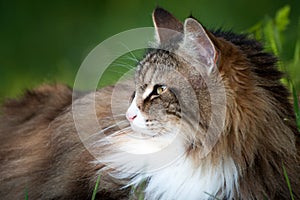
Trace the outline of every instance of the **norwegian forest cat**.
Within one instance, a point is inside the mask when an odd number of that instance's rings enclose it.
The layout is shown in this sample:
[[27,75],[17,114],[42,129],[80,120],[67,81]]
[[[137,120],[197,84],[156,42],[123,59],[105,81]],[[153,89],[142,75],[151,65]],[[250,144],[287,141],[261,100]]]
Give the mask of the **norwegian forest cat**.
[[[0,125],[0,199],[24,199],[27,192],[29,199],[90,199],[97,179],[100,173],[100,182],[96,199],[134,199],[143,194],[146,199],[289,199],[291,195],[285,179],[283,165],[287,172],[295,199],[300,199],[300,167],[299,146],[300,138],[296,128],[295,118],[288,91],[279,81],[283,74],[277,70],[275,57],[269,53],[264,52],[261,43],[242,35],[219,31],[210,32],[193,18],[188,18],[182,23],[165,10],[158,8],[152,13],[157,43],[146,52],[144,57],[138,64],[135,75],[135,90],[127,113],[120,113],[114,119],[109,99],[115,87],[105,87],[93,93],[74,95],[72,100],[72,89],[62,85],[45,85],[27,93],[20,99],[7,101],[3,104]],[[74,112],[79,112],[84,122],[80,127],[87,135],[88,147],[84,145],[79,135]],[[89,105],[93,105],[101,129],[90,124],[90,120],[94,113]],[[131,93],[125,82],[119,95]],[[120,122],[120,126],[113,125]]]

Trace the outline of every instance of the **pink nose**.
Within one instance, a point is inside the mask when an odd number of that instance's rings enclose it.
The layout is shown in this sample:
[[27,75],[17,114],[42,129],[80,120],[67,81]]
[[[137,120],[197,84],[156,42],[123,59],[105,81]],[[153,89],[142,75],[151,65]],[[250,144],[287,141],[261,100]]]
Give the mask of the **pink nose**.
[[134,120],[137,116],[136,114],[132,114],[128,112],[127,111],[126,116],[128,120],[129,122],[130,120],[130,122]]

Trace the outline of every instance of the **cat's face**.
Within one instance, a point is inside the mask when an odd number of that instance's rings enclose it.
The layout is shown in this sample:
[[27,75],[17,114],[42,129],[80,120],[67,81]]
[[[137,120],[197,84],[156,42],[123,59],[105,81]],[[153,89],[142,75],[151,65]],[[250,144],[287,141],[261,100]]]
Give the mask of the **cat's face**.
[[184,82],[175,78],[179,76],[177,71],[179,63],[171,54],[162,50],[160,51],[154,51],[148,54],[139,65],[136,74],[136,88],[134,97],[130,106],[127,112],[127,117],[131,124],[133,130],[152,136],[173,132],[180,121],[181,117],[181,109],[179,99],[178,100],[179,91],[183,89],[178,82]]

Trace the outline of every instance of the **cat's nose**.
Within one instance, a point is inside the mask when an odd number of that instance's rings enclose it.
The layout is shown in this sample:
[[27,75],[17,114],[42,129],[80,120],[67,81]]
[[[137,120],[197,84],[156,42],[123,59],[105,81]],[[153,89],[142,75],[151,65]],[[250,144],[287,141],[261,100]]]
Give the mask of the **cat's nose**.
[[126,119],[127,117],[128,121],[132,122],[137,116],[138,115],[128,112],[126,114]]
[[128,121],[132,122],[137,116],[139,110],[137,106],[136,105],[136,98],[134,98],[131,104],[126,113],[126,117],[128,120]]

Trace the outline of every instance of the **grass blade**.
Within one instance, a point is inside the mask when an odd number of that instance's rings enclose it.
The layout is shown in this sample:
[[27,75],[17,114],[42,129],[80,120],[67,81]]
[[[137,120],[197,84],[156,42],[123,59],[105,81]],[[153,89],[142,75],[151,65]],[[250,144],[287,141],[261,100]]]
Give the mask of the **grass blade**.
[[139,189],[138,200],[144,200],[145,199],[145,195],[144,191],[146,187],[147,182],[145,178],[141,185]]
[[144,200],[145,198],[145,194],[144,192],[147,184],[147,180],[145,177],[144,180],[137,186],[132,186],[131,189],[131,194],[132,194],[129,199],[130,200],[136,199],[139,200]]
[[297,92],[292,82],[290,82],[291,84],[293,96],[294,102],[294,109],[296,117],[296,121],[298,130],[300,133],[300,110],[299,105]]
[[94,188],[92,196],[92,200],[95,200],[98,188],[100,183],[101,175],[102,174],[99,174]]
[[286,180],[286,182],[288,186],[290,193],[291,199],[294,200],[294,198],[291,186],[287,173],[286,169],[285,168],[284,164],[282,164],[283,169],[285,178]]
[[[300,109],[298,100],[298,95],[294,84],[291,81],[292,95],[293,93],[294,105],[294,109],[296,117],[296,121],[298,130],[300,133]],[[299,39],[296,44],[294,56],[294,66],[295,68],[299,66],[300,62],[300,39]],[[300,26],[300,17],[299,19],[299,28]],[[299,32],[300,34],[300,31]]]
[[28,189],[26,188],[24,189],[25,195],[25,200],[28,200]]

